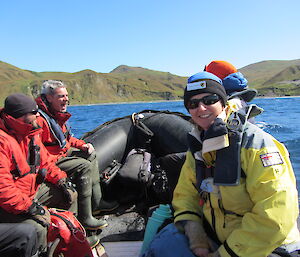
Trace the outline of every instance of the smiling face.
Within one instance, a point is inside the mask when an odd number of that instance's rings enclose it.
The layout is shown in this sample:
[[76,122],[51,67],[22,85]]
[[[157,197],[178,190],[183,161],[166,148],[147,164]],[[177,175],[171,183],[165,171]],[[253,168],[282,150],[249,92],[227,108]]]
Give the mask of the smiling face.
[[58,112],[66,112],[67,110],[67,106],[69,102],[68,93],[66,88],[64,87],[59,87],[55,89],[54,94],[50,94],[46,96],[48,101],[53,109]]
[[[222,112],[224,108],[220,100],[219,101],[215,103],[210,105],[206,105],[201,102],[200,102],[198,107],[194,109],[189,109],[189,113],[190,113],[194,122],[200,127],[205,130],[207,130],[212,124],[217,116]],[[200,99],[204,97],[205,96],[212,95],[209,93],[204,93],[193,96],[189,99]]]

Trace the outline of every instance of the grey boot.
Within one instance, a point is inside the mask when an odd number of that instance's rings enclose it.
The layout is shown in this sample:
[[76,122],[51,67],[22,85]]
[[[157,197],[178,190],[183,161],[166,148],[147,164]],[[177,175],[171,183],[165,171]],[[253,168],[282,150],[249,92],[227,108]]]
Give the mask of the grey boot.
[[78,182],[76,183],[78,194],[78,218],[79,220],[86,229],[91,230],[96,230],[101,229],[107,226],[108,225],[106,221],[97,219],[96,218],[92,216],[92,206],[91,202],[92,192],[92,185],[91,178],[86,176],[82,176],[78,178]]

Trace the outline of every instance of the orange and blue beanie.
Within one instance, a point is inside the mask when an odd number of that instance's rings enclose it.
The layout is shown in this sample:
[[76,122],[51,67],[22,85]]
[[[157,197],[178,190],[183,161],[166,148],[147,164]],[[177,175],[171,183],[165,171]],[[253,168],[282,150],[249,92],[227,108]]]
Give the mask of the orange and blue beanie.
[[229,98],[229,99],[235,96],[239,96],[240,97],[247,102],[251,101],[251,100],[256,96],[257,92],[255,89],[249,89],[248,86],[248,82],[241,72],[238,72],[236,68],[231,64],[229,62],[217,60],[213,61],[206,66],[204,70],[208,72],[210,72],[219,77],[222,81],[224,87]]

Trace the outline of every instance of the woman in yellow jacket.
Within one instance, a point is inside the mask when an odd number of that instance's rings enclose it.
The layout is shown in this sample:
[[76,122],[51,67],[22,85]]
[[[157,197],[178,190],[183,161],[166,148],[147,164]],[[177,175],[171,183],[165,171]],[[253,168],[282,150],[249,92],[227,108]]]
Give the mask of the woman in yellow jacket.
[[184,93],[184,103],[195,124],[195,128],[189,135],[189,151],[173,196],[174,224],[166,227],[160,232],[152,242],[148,251],[142,256],[198,256],[202,257],[217,256],[225,257],[230,256],[255,257],[278,256],[300,256],[297,251],[300,247],[300,236],[297,228],[298,206],[298,196],[294,174],[286,148],[273,137],[246,120],[260,113],[260,109],[254,105],[250,105],[237,111],[227,99],[225,90],[220,79],[211,73],[201,72],[190,77]]

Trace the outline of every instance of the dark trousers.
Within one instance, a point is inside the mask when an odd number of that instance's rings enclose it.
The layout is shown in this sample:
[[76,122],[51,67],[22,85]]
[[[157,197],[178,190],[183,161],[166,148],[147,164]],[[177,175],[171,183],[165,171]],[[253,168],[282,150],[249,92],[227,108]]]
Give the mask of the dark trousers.
[[[84,195],[85,196],[90,195],[92,203],[92,207],[96,210],[99,206],[102,194],[100,183],[100,177],[97,158],[96,159],[96,154],[94,151],[91,155],[78,149],[72,148],[68,155],[59,159],[56,164],[60,169],[66,172],[71,180],[77,187],[79,190],[82,178],[86,177],[90,178],[91,182],[88,187],[88,192],[84,192],[78,191],[78,200]],[[77,207],[81,210],[86,207],[80,205]]]
[[75,185],[77,183],[78,177],[87,175],[91,177],[92,179],[92,183],[93,185],[100,182],[100,178],[97,159],[96,158],[96,154],[95,152],[90,155],[80,150],[72,148],[69,154],[65,157],[60,158],[57,162],[56,165],[61,169],[67,173],[68,175],[72,180]]
[[34,226],[29,224],[7,223],[0,223],[0,256],[11,257],[29,257],[34,255],[37,251],[38,246],[37,239],[37,232]]
[[[56,186],[50,183],[46,182],[41,184],[38,191],[35,196],[35,200],[36,200],[43,205],[49,208],[55,208],[66,209],[71,211],[76,212],[76,202],[71,206],[65,201],[65,197],[60,189]],[[15,215],[11,214],[0,208],[0,223],[21,223],[30,224],[34,226],[36,230],[38,237],[38,247],[40,251],[44,251],[47,246],[47,227],[43,226],[34,220],[29,216],[25,214]]]

